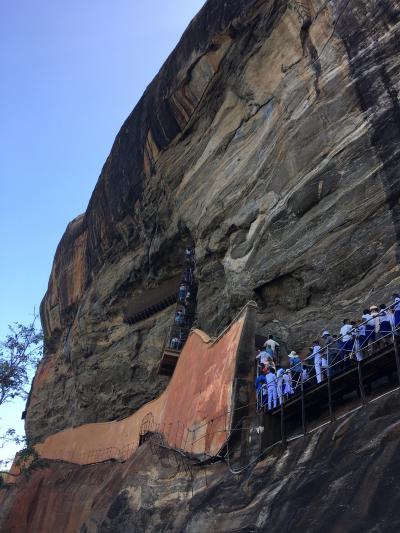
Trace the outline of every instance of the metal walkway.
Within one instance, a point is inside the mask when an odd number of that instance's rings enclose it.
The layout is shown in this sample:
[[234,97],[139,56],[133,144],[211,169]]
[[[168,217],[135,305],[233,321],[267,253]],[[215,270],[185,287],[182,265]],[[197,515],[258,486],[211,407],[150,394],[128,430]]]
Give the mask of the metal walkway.
[[332,423],[335,419],[335,407],[342,404],[346,395],[357,393],[363,406],[368,403],[371,390],[384,381],[394,386],[398,386],[400,369],[399,362],[399,353],[400,341],[396,336],[393,342],[388,343],[360,362],[350,361],[349,367],[317,384],[312,384],[305,386],[300,382],[299,391],[288,399],[281,405],[268,412],[269,417],[280,418],[282,439],[284,443],[288,428],[301,427],[304,435],[307,431],[307,425],[310,420],[317,418],[325,412]]

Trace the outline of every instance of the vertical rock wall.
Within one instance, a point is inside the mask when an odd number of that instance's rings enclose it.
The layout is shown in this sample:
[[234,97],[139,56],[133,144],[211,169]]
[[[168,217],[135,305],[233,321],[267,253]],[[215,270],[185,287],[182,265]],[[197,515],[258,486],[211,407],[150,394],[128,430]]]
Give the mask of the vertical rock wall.
[[400,0],[287,0],[223,2],[208,0],[119,132],[85,213],[70,224],[58,248],[41,314],[46,336],[46,355],[35,379],[28,410],[27,431],[34,441],[66,426],[123,417],[159,393],[166,383],[155,370],[172,307],[133,327],[123,321],[125,305],[178,274],[182,247],[189,241],[196,245],[199,325],[212,334],[228,322],[247,299],[256,299],[259,305],[259,326],[284,337],[292,348],[299,349],[324,327],[337,328],[344,313],[356,319],[364,303],[381,303],[399,284],[399,182],[397,178],[400,131],[398,89]]

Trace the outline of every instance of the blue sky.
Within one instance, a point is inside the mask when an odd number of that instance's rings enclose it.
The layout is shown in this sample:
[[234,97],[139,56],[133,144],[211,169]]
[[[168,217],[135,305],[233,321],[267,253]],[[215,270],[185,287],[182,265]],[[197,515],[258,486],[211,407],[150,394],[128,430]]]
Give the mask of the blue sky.
[[[69,221],[85,210],[90,196],[119,128],[178,41],[185,28],[203,4],[205,0],[112,0],[2,0],[0,6],[0,241],[1,250],[0,271],[0,338],[4,337],[8,324],[15,321],[28,322],[44,295],[56,247]],[[22,410],[21,403],[0,408],[1,426],[15,426]]]

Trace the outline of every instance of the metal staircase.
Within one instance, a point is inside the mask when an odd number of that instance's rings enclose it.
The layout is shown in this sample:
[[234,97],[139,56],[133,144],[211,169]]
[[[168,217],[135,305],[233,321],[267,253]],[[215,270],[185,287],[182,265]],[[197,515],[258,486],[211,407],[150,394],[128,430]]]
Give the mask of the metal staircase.
[[185,267],[182,276],[176,300],[176,307],[173,322],[167,332],[162,350],[162,356],[159,364],[158,373],[162,375],[172,376],[180,354],[185,344],[192,326],[195,319],[197,288],[194,276],[195,264],[195,256],[194,249],[188,247],[185,251]]

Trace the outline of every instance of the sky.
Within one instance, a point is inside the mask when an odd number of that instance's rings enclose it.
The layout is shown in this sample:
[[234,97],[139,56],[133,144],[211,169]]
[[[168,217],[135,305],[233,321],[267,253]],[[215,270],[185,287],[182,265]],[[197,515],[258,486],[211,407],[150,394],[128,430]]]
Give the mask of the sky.
[[[203,0],[70,0],[0,0],[0,295],[0,339],[4,338],[9,323],[16,322],[28,323],[39,306],[46,289],[56,247],[69,221],[85,210],[101,170],[120,127],[179,40],[190,21],[202,6]],[[0,407],[0,427],[15,427],[22,433],[23,427],[20,417],[24,401]],[[14,454],[14,448],[0,449],[0,459]]]

